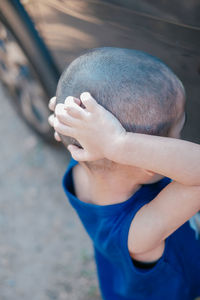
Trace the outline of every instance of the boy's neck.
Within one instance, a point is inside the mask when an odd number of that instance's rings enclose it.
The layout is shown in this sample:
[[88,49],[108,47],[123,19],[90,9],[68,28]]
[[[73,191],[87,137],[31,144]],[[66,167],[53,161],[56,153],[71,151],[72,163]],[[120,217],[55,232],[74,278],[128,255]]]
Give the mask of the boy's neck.
[[84,164],[79,164],[74,167],[73,172],[75,191],[78,198],[83,201],[93,203],[100,205],[105,205],[117,203],[125,201],[129,198],[141,187],[142,181],[140,174],[138,175],[134,169],[124,167],[124,169],[117,170],[113,171],[109,170],[91,170]]

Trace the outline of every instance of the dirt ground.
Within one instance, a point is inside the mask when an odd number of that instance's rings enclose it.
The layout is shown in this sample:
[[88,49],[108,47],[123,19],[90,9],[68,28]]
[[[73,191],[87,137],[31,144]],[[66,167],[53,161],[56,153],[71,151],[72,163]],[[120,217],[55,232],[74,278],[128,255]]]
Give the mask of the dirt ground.
[[47,145],[30,131],[19,118],[11,106],[8,99],[0,88],[0,98],[1,102],[0,119],[1,148],[0,187],[1,192],[0,203],[0,300],[88,300],[100,299],[91,244],[75,213],[69,204],[61,186],[61,181],[69,160],[67,153],[63,148],[54,148]]

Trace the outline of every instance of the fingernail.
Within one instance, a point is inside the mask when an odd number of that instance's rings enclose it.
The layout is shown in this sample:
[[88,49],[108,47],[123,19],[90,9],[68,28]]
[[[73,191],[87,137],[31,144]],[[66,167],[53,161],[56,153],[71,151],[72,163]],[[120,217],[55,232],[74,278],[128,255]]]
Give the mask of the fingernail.
[[80,96],[81,100],[84,100],[90,98],[91,96],[89,92],[83,92]]
[[49,105],[48,106],[51,111],[52,107],[52,106],[56,100],[56,97],[52,97],[49,101]]
[[56,100],[56,96],[52,97],[50,100],[50,104],[51,104]]
[[65,102],[72,101],[73,100],[73,96],[67,96],[65,100]]

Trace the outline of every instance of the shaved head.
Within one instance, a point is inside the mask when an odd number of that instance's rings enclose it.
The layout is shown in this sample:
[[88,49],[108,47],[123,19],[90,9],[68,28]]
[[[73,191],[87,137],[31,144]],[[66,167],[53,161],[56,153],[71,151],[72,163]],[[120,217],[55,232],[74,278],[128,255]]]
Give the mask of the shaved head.
[[[73,96],[79,98],[81,93],[87,91],[96,99],[96,101],[116,116],[127,131],[162,136],[167,136],[175,123],[184,109],[185,99],[185,93],[184,88],[181,82],[173,72],[162,62],[158,59],[146,53],[130,49],[104,47],[90,50],[73,61],[64,71],[59,81],[56,93],[57,103],[63,103],[67,96]],[[69,143],[69,138],[61,136],[63,142],[66,147]]]

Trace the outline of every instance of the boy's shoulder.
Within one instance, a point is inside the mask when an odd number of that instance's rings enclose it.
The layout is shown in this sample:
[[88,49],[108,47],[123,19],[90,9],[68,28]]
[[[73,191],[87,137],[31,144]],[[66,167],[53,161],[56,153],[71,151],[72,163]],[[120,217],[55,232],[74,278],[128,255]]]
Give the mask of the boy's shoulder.
[[[74,190],[76,197],[82,201],[87,203],[99,204],[99,201],[96,203],[95,199],[91,199],[91,189],[92,185],[91,181],[89,182],[85,168],[77,161],[73,159],[72,158],[68,166],[68,170],[72,169],[71,170],[72,174],[72,181]],[[145,192],[146,195],[151,194],[153,192],[157,193],[157,191],[161,191],[170,181],[171,183],[171,179],[158,174],[157,175],[159,176],[155,176],[154,179],[147,183],[142,185],[141,186]],[[110,200],[108,204],[115,204],[115,202]],[[132,197],[137,193],[137,189],[131,196]],[[125,198],[119,202],[123,202],[127,200],[127,198]],[[105,201],[103,204],[106,205]]]

